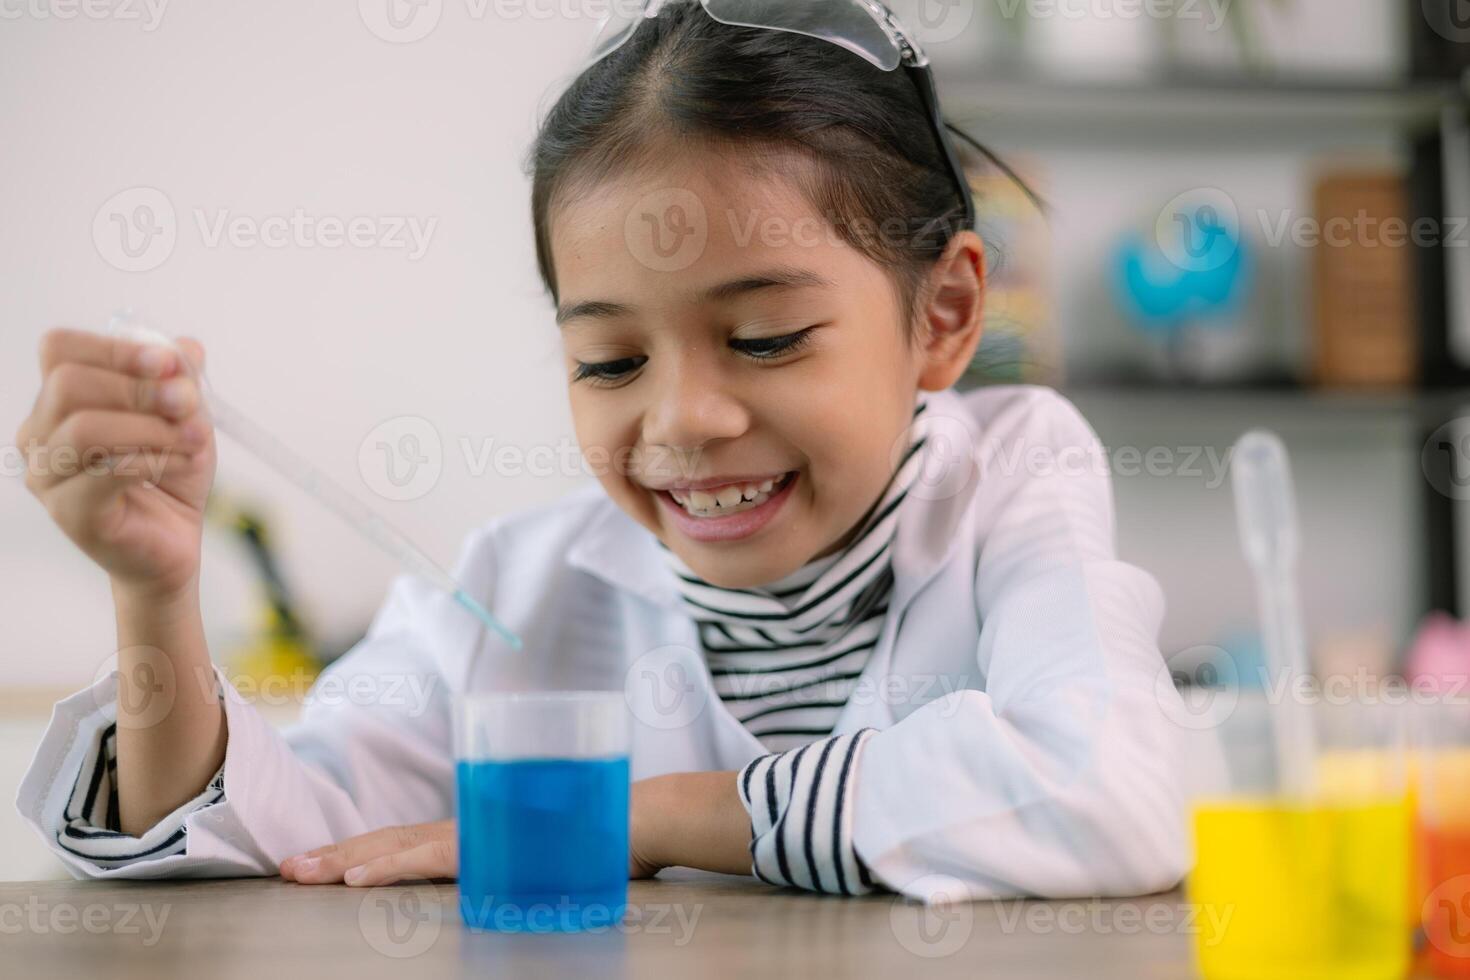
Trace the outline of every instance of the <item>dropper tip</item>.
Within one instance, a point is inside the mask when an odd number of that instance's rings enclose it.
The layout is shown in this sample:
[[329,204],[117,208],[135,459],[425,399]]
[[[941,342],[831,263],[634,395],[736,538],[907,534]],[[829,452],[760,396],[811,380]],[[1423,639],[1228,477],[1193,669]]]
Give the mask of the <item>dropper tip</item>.
[[480,621],[500,635],[513,649],[518,651],[524,648],[520,637],[501,623],[476,600],[461,589],[455,592],[454,597],[459,604],[476,616]]

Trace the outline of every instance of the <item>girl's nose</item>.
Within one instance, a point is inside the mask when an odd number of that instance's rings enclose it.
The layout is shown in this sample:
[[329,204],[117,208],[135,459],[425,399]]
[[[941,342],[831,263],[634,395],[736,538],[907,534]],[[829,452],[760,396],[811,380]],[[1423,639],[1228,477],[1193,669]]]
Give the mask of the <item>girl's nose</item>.
[[683,452],[699,450],[711,441],[738,437],[749,429],[750,415],[743,402],[724,386],[718,372],[683,365],[666,373],[657,384],[649,387],[652,399],[645,411],[643,433],[645,444]]

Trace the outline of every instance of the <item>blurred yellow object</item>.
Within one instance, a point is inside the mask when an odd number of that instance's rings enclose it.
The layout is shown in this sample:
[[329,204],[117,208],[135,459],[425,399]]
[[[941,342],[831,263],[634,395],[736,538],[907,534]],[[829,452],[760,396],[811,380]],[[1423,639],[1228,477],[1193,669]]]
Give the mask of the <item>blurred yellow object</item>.
[[229,655],[230,664],[235,677],[251,679],[259,690],[278,689],[289,691],[294,698],[302,696],[321,670],[321,666],[308,646],[293,638],[278,636],[264,636],[257,641],[233,649]]
[[233,671],[237,689],[250,682],[258,693],[293,701],[300,699],[323,667],[315,643],[297,615],[272,551],[264,520],[247,508],[229,501],[217,491],[210,496],[207,512],[210,518],[229,529],[243,541],[259,576],[263,603],[260,628],[254,635],[226,653],[225,658]]
[[1248,796],[1199,801],[1192,817],[1197,864],[1187,883],[1191,902],[1204,907],[1195,944],[1199,970],[1209,980],[1385,980],[1405,976],[1410,962],[1412,926],[1418,915],[1410,913],[1412,810],[1408,793],[1384,788],[1403,784],[1402,756],[1396,752],[1363,750],[1327,753],[1320,757],[1318,795],[1314,801],[1290,801],[1274,797]]

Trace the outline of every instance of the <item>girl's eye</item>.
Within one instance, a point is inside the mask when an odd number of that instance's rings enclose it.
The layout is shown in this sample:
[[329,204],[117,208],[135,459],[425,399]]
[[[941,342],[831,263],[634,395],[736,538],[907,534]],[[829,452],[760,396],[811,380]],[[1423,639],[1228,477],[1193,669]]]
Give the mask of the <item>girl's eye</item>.
[[610,385],[630,374],[647,361],[647,357],[637,356],[602,362],[583,363],[579,361],[573,381],[587,381],[595,385]]
[[772,337],[747,340],[731,340],[730,345],[737,350],[755,359],[766,359],[797,351],[806,345],[810,339],[810,333],[815,327],[808,328],[789,334]]
[[[578,362],[572,381],[585,382],[598,386],[613,386],[629,377],[649,359],[645,356],[634,356],[601,362]],[[810,341],[810,334],[814,326],[793,333],[774,337],[730,341],[730,346],[746,356],[756,360],[771,359],[800,350]]]

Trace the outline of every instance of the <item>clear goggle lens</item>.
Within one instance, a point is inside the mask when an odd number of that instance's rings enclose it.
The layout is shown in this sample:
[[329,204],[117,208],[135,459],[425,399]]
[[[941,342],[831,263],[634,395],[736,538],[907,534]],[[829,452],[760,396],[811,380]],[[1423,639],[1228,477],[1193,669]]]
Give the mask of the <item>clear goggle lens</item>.
[[[902,62],[902,46],[877,9],[862,0],[699,0],[706,11],[714,20],[730,25],[786,31],[828,41],[862,57],[881,70],[892,71]],[[635,30],[641,20],[656,15],[662,0],[646,0],[642,3],[615,0],[611,14],[600,22],[589,65],[620,47]]]

